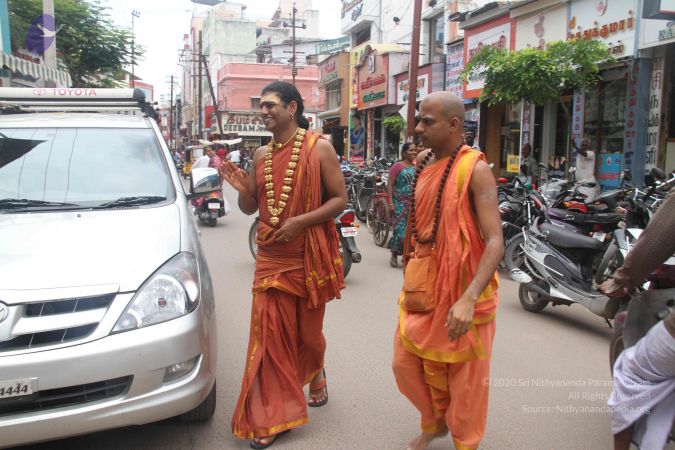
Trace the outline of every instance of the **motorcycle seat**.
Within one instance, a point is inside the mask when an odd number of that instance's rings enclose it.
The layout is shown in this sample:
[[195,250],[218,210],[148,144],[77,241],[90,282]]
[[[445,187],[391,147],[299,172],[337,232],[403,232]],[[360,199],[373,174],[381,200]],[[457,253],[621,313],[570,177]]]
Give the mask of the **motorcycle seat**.
[[559,228],[549,224],[542,224],[539,228],[549,242],[555,246],[563,248],[578,249],[586,249],[594,251],[600,251],[603,247],[602,242],[582,234],[569,231]]
[[617,224],[621,219],[621,215],[614,213],[596,213],[592,214],[586,214],[586,222],[602,224]]

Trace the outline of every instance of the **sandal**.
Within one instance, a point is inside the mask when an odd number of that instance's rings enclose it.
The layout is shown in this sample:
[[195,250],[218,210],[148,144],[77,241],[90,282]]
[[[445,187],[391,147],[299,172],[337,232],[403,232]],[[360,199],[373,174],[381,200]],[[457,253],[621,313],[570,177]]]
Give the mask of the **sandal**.
[[292,430],[288,429],[277,434],[272,436],[259,438],[260,439],[266,439],[273,438],[269,442],[265,444],[258,442],[254,440],[249,442],[252,449],[259,450],[265,449],[270,447],[282,436]]
[[312,391],[320,391],[325,389],[325,397],[323,400],[314,402],[310,400],[308,403],[308,406],[313,407],[319,407],[323,406],[327,403],[328,399],[328,392],[326,380],[326,374],[325,369],[322,369],[323,373],[323,380],[318,387],[312,387],[312,383],[310,383],[310,398]]

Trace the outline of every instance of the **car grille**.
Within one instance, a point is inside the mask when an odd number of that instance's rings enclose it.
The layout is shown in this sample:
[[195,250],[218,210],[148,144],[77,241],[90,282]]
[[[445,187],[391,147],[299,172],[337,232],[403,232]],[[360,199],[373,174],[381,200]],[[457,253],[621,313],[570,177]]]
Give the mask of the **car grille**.
[[20,397],[0,400],[0,417],[10,415],[42,411],[57,408],[84,404],[116,397],[125,393],[130,385],[133,377],[129,376],[98,382],[75,386],[41,391],[24,398]]
[[115,297],[115,293],[96,297],[76,298],[12,306],[18,318],[9,334],[9,339],[0,342],[0,353],[12,351],[17,351],[39,347],[67,343],[85,338],[95,331]]

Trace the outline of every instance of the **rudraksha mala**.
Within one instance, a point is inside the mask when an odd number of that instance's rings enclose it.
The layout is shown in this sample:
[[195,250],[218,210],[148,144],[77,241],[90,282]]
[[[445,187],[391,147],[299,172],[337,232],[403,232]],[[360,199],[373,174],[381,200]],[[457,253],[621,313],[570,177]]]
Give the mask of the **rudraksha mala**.
[[412,191],[413,193],[411,205],[411,229],[412,235],[417,243],[422,244],[435,243],[439,222],[439,218],[443,192],[452,166],[457,155],[463,144],[460,144],[451,155],[442,176],[436,199],[432,231],[430,237],[426,239],[421,239],[418,235],[416,227],[416,188],[419,176],[433,155],[433,151],[429,151],[419,166],[416,170],[412,185]]

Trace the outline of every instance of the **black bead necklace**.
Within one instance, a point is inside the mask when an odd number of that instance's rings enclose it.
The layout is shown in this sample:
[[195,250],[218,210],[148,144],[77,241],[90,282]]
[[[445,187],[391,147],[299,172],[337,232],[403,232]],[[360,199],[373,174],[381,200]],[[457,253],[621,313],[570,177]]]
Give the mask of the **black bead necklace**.
[[413,198],[411,204],[411,232],[417,243],[422,244],[435,243],[439,222],[440,210],[444,188],[455,159],[463,144],[460,144],[451,155],[442,176],[441,181],[437,195],[434,212],[434,220],[431,234],[429,238],[423,239],[418,236],[416,225],[416,188],[419,176],[433,155],[433,151],[429,151],[419,166],[416,170],[412,185]]

